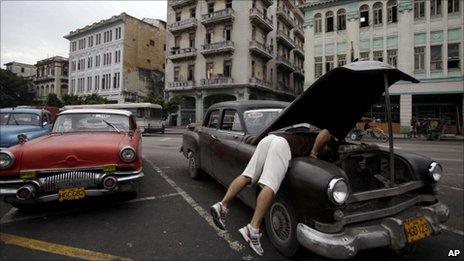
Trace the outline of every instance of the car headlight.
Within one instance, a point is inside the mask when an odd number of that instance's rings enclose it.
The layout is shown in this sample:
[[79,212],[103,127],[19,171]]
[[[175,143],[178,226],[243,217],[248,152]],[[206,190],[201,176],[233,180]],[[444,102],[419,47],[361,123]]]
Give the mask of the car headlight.
[[0,151],[0,169],[5,169],[11,167],[13,164],[15,159],[13,154],[11,152],[7,151]]
[[344,179],[340,177],[336,177],[338,178],[333,178],[329,183],[329,184],[327,188],[327,194],[330,201],[335,204],[340,205],[344,203],[347,199],[349,195],[349,190],[348,185]]
[[432,162],[430,165],[429,169],[428,169],[430,177],[436,182],[438,182],[442,175],[443,171],[441,165],[436,162]]
[[136,156],[136,153],[134,149],[130,147],[126,147],[122,149],[120,153],[120,157],[123,161],[128,163],[134,161]]

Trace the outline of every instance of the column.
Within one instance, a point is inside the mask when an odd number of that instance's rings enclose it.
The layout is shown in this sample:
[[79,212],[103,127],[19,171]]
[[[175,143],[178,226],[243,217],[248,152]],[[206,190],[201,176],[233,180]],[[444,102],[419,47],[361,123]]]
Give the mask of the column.
[[411,125],[412,113],[412,95],[410,94],[402,94],[404,95],[400,95],[400,127],[401,125],[400,131],[405,131],[405,130],[409,131],[410,123]]
[[201,91],[197,91],[195,94],[195,122],[199,122],[198,123],[203,121],[204,103],[203,93]]
[[399,1],[398,12],[398,51],[397,55],[398,63],[398,68],[406,73],[410,74],[414,74],[414,23],[413,4],[411,0],[405,0]]

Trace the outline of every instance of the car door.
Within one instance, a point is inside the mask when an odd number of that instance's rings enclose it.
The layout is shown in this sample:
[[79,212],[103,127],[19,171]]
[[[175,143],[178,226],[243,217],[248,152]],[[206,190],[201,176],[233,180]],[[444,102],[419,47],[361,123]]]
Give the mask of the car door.
[[244,135],[244,131],[242,127],[242,123],[238,113],[235,109],[229,109],[227,108],[222,110],[220,124],[216,135],[217,139],[212,142],[213,170],[216,178],[222,183],[227,186],[231,183],[234,178],[240,174],[236,164],[237,146],[243,141]]
[[199,146],[200,150],[200,164],[202,169],[211,175],[214,175],[212,165],[212,152],[211,148],[217,139],[216,133],[219,126],[219,115],[220,109],[216,109],[210,111],[205,119],[203,126],[199,129],[200,142]]

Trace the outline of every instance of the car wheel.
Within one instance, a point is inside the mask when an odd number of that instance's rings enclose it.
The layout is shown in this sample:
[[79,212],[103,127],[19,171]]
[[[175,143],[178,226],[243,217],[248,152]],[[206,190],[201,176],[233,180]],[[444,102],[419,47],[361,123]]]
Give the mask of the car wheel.
[[297,253],[299,246],[296,233],[297,221],[293,206],[289,202],[282,194],[277,194],[276,198],[270,207],[265,219],[266,229],[269,238],[271,242],[278,251],[286,257],[292,257]]
[[383,134],[382,133],[381,140],[382,142],[386,142],[390,139],[389,138],[387,135]]
[[188,155],[189,171],[190,177],[193,179],[199,179],[201,176],[201,171],[198,167],[198,160],[194,153],[191,151],[189,151]]

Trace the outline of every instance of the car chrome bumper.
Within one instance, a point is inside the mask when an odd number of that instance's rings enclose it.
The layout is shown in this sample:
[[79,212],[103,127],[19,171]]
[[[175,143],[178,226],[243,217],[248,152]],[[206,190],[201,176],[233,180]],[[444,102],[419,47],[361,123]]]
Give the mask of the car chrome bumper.
[[[382,220],[379,225],[351,227],[345,228],[343,232],[334,234],[323,233],[307,226],[301,223],[297,224],[297,238],[300,244],[311,251],[325,257],[336,259],[347,259],[353,257],[359,250],[388,246],[396,250],[404,248],[407,244],[406,236],[404,232],[403,224],[404,220],[394,217],[390,217]],[[441,232],[440,225],[447,221],[449,214],[449,210],[447,206],[441,203],[419,208],[419,214],[425,217],[432,231],[433,236]]]
[[[18,189],[23,186],[28,184],[32,184],[37,186],[39,193],[43,188],[43,184],[34,180],[24,180],[18,179],[16,180],[0,180],[0,197],[4,197],[6,202],[22,202],[27,203],[44,202],[55,201],[59,199],[59,194],[55,193],[43,195],[38,194],[37,196],[31,199],[25,200],[19,200],[16,196]],[[116,178],[118,185],[115,189],[95,188],[85,188],[86,196],[102,196],[104,195],[133,190],[132,182],[133,183],[139,182],[144,175],[145,174],[141,171],[123,172],[115,172],[113,176]],[[8,187],[2,187],[5,185],[11,185],[15,186],[14,188]],[[101,180],[107,175],[102,175],[100,179]]]

